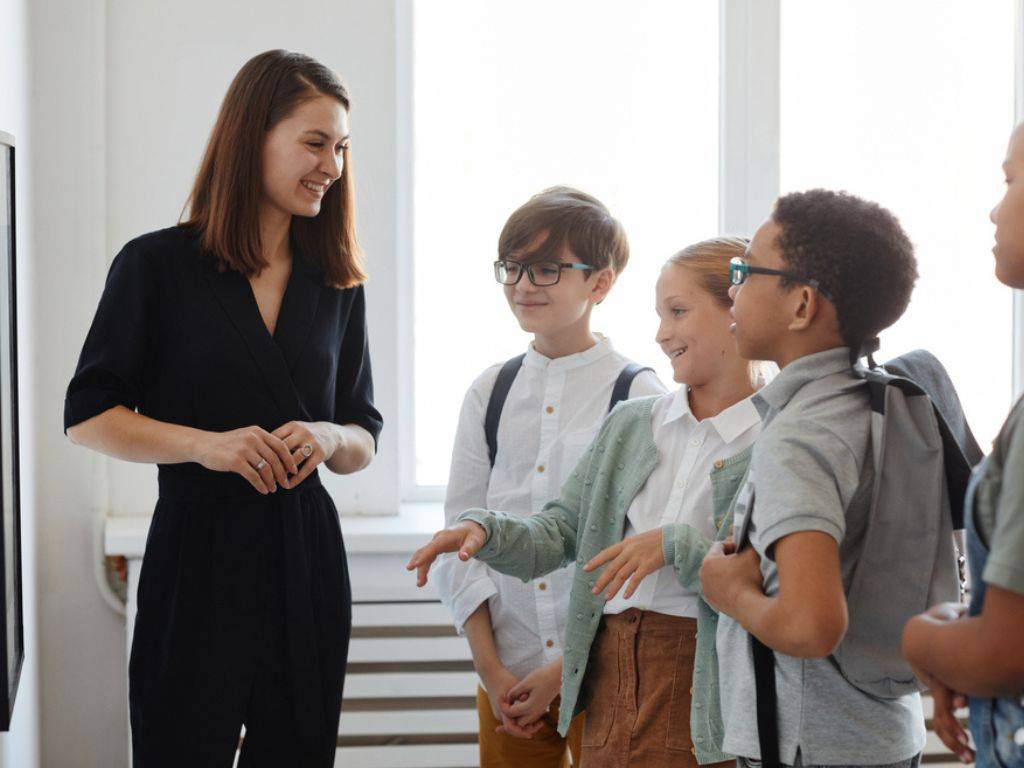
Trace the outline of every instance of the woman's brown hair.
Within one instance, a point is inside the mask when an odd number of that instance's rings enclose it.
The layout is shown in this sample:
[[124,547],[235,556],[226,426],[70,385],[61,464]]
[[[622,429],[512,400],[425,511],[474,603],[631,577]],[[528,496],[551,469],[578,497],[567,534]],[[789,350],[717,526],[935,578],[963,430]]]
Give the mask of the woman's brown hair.
[[729,236],[722,236],[709,239],[690,245],[670,257],[669,262],[692,271],[699,279],[704,289],[724,307],[732,307],[732,301],[729,295],[730,284],[729,277],[729,261],[735,257],[743,257],[749,243],[748,239]]
[[[258,273],[268,265],[262,254],[259,223],[259,207],[262,190],[262,149],[267,133],[304,101],[322,95],[334,98],[348,111],[350,102],[347,90],[334,72],[308,56],[283,50],[271,50],[251,58],[235,76],[223,101],[186,206],[189,215],[181,222],[199,236],[201,247],[215,257],[222,269],[231,268],[247,276]],[[302,254],[322,270],[326,283],[343,289],[357,285],[366,280],[355,232],[354,188],[348,146],[343,149],[343,170],[340,179],[329,187],[323,198],[320,213],[314,217],[293,216],[290,232]]]

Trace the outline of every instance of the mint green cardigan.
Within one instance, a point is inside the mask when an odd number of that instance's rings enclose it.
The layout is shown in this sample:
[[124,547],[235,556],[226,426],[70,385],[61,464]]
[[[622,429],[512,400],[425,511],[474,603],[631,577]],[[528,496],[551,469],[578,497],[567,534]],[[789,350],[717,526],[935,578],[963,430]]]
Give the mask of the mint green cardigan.
[[[656,396],[625,401],[613,410],[562,489],[559,499],[547,503],[541,512],[526,518],[482,509],[469,509],[458,518],[472,520],[486,528],[488,539],[475,556],[498,571],[528,581],[575,562],[563,656],[559,733],[565,736],[573,716],[587,708],[581,690],[594,638],[603,614],[604,597],[591,594],[599,573],[585,573],[581,566],[605,548],[622,540],[627,510],[659,461],[650,415]],[[720,750],[724,734],[721,717],[715,637],[718,616],[702,599],[699,604],[690,725],[695,754],[700,764],[724,761],[731,758]],[[681,584],[691,591],[700,591],[699,567],[712,543],[687,524],[671,524],[663,527],[663,544],[666,563],[672,565]],[[716,464],[710,478],[713,488],[713,512],[719,541],[727,536],[732,523],[732,503],[746,473],[751,448]]]

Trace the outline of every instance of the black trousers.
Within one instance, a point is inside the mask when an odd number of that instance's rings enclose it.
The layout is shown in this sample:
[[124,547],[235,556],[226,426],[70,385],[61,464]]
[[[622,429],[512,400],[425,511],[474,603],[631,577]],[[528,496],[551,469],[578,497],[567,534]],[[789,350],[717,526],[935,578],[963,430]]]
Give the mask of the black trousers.
[[193,465],[160,468],[160,496],[149,532],[138,592],[138,607],[129,670],[129,690],[134,768],[230,768],[243,724],[246,730],[239,763],[242,768],[274,767],[316,768],[333,766],[351,624],[351,591],[337,509],[314,473],[298,488],[263,496],[238,484],[236,477],[209,472]]

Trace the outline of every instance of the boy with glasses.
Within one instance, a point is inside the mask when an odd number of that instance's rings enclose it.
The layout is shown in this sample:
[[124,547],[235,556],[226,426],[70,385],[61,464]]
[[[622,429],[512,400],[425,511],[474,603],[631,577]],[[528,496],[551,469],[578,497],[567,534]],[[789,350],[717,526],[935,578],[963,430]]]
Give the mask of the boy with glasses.
[[[590,313],[608,294],[629,256],[625,231],[603,204],[591,196],[571,188],[555,187],[534,196],[511,215],[500,235],[494,274],[519,325],[534,337],[525,355],[484,370],[467,392],[459,419],[445,501],[446,525],[451,525],[464,510],[480,506],[529,517],[558,495],[561,486],[595,436],[613,399],[664,393],[664,388],[652,371],[641,369],[612,348],[610,340],[590,330]],[[582,716],[578,717],[564,739],[557,732],[562,650],[573,568],[563,569],[528,583],[500,574],[475,560],[466,563],[448,555],[439,562],[436,580],[443,600],[452,612],[457,631],[466,633],[483,687],[478,690],[481,767],[561,767],[570,751],[575,765],[579,763]],[[515,685],[523,692],[513,706],[507,695]],[[516,723],[524,717],[532,721],[523,728]]]
[[[917,274],[912,245],[894,215],[879,206],[846,194],[815,190],[783,196],[750,243],[746,257],[731,264],[734,334],[741,358],[776,361],[781,373],[754,397],[764,425],[751,457],[742,514],[737,502],[735,529],[736,547],[717,545],[706,556],[700,572],[705,599],[721,612],[717,635],[725,751],[738,756],[738,765],[914,766],[919,762],[926,736],[919,694],[879,698],[849,683],[832,654],[845,635],[849,621],[846,595],[862,554],[874,480],[869,394],[851,368],[862,349],[905,312]],[[757,689],[768,690],[774,681],[777,703],[777,733],[760,733]],[[768,660],[762,686],[756,686],[753,654],[761,654],[764,646],[774,651],[774,663]]]

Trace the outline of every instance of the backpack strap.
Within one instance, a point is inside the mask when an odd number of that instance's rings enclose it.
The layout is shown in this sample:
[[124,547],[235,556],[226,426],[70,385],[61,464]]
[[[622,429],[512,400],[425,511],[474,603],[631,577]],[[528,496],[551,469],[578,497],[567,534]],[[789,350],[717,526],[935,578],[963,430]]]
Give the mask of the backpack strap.
[[[761,768],[781,768],[779,758],[779,737],[777,696],[775,672],[775,655],[773,651],[752,634],[749,634],[754,674],[755,691],[756,723],[761,759]],[[745,525],[741,529],[741,536],[737,541],[737,553],[750,545],[749,539],[742,536]],[[745,522],[749,522],[753,513],[753,501],[751,497],[744,515]]]
[[890,373],[883,367],[864,369],[859,367],[854,369],[868,384],[873,411],[884,416],[885,410],[885,390],[887,386],[896,386],[908,396],[924,396],[930,399],[943,447],[945,474],[954,531],[964,529],[964,502],[972,468],[960,444],[955,437],[943,414],[925,389],[917,382],[907,376]]
[[628,399],[630,389],[633,381],[638,374],[644,371],[653,371],[652,368],[639,365],[635,363],[629,363],[621,371],[614,385],[608,409],[609,412],[620,402]]
[[757,730],[761,756],[761,768],[780,768],[779,753],[778,715],[775,670],[775,656],[772,650],[751,634],[750,638],[755,680]]
[[507,361],[500,370],[489,399],[485,417],[484,428],[489,457],[490,465],[493,469],[497,453],[497,435],[500,418],[503,408],[511,387],[521,367],[526,355],[522,354]]

